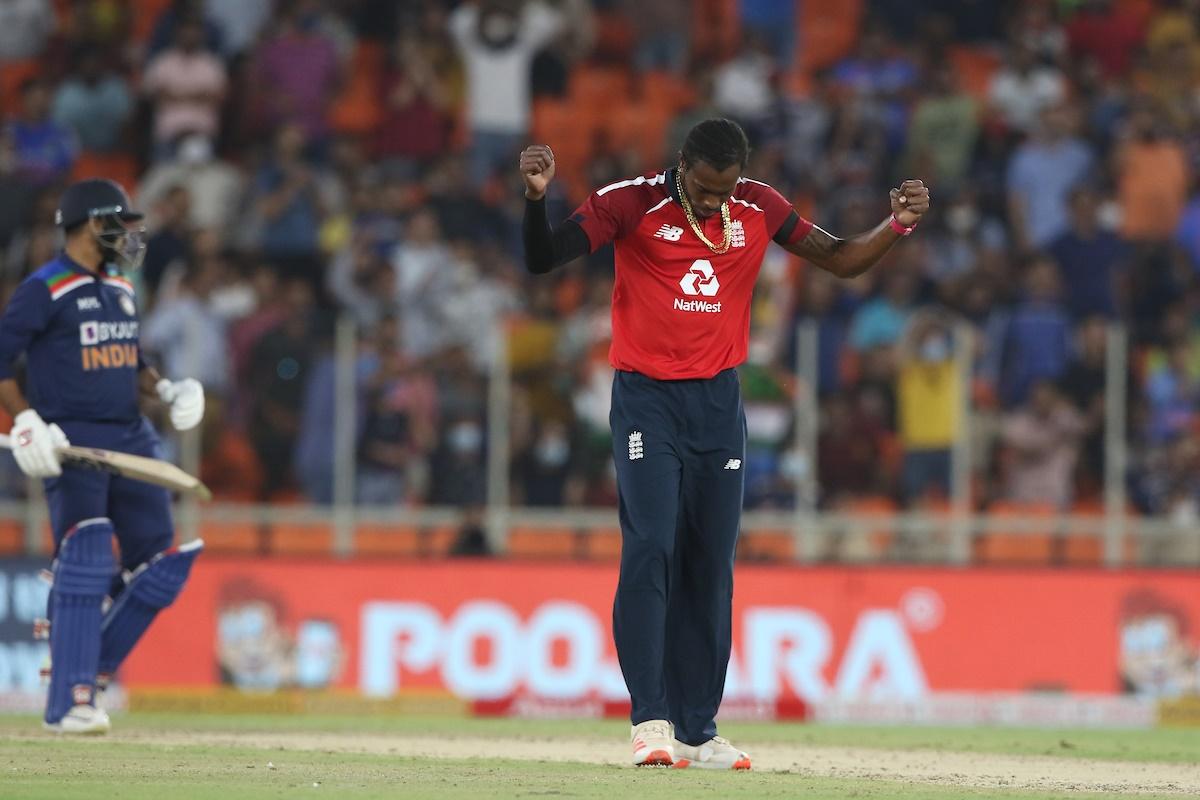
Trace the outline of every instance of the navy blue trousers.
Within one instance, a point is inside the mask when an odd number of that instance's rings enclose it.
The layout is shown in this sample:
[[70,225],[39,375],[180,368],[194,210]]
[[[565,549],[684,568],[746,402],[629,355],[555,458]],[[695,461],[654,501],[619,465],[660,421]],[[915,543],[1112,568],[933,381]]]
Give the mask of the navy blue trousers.
[[701,744],[717,734],[715,719],[722,697],[731,646],[733,568],[743,496],[746,427],[737,372],[729,369],[708,380],[659,381],[631,371],[615,373],[610,419],[617,476],[622,544],[620,575],[614,606],[613,632],[620,665],[632,699],[632,723],[664,718],[675,725],[676,737],[687,744]]
[[[56,549],[68,529],[82,520],[103,517],[111,518],[120,547],[122,569],[133,569],[172,545],[174,532],[169,493],[166,489],[131,479],[99,471],[64,465],[62,475],[44,482]],[[161,441],[145,417],[126,423],[63,420],[57,421],[72,445],[101,448],[154,458],[162,458]]]

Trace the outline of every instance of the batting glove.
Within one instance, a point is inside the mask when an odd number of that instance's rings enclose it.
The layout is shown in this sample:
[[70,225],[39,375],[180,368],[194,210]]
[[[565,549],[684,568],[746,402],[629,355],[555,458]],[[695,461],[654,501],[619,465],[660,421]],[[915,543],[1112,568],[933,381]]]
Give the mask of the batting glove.
[[190,430],[199,424],[204,414],[205,404],[203,388],[199,381],[189,378],[174,382],[164,378],[157,383],[155,388],[160,399],[170,407],[169,414],[173,427],[179,431]]
[[31,478],[45,478],[61,476],[62,470],[57,449],[69,447],[69,442],[65,434],[57,424],[47,424],[34,409],[26,409],[16,416],[10,435],[14,458],[22,472]]

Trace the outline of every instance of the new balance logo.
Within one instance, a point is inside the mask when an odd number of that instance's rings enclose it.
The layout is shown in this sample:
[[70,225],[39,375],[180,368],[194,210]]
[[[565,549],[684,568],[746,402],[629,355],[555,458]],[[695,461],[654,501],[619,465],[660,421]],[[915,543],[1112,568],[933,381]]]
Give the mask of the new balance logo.
[[84,297],[82,298],[77,298],[77,308],[79,311],[90,310],[99,310],[101,307],[100,301],[94,297]]
[[628,454],[629,460],[638,460],[644,458],[643,439],[643,434],[639,431],[635,431],[630,433],[628,440]]
[[731,223],[731,239],[730,244],[731,248],[744,248],[746,245],[745,231],[741,220],[736,220]]
[[682,228],[667,224],[663,224],[660,228],[654,235],[654,238],[659,238],[664,240],[674,242],[679,241],[684,231]]
[[742,463],[740,459],[729,459],[726,463],[724,467],[725,470],[736,470],[740,469]]

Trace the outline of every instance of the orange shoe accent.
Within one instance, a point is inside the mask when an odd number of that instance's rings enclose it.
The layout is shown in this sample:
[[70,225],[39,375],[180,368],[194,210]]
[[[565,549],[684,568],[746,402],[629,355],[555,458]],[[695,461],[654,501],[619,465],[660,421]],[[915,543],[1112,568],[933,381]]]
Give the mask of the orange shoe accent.
[[748,758],[747,758],[736,761],[731,769],[738,770],[751,770],[751,760]]
[[670,754],[665,750],[655,750],[648,754],[645,759],[635,766],[660,766],[669,767],[673,766],[673,760]]

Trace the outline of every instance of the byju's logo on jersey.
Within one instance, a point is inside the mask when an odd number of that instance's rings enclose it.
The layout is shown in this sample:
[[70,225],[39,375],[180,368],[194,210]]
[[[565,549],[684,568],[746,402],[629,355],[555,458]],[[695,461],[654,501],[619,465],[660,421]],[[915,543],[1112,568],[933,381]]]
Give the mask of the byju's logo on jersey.
[[655,234],[653,238],[659,238],[667,241],[676,242],[680,240],[684,231],[679,227],[667,224],[663,224]]

